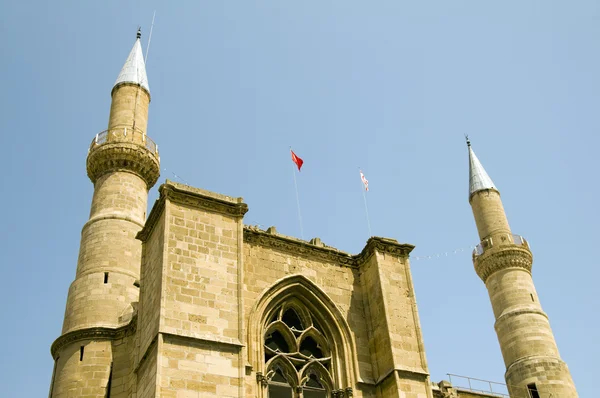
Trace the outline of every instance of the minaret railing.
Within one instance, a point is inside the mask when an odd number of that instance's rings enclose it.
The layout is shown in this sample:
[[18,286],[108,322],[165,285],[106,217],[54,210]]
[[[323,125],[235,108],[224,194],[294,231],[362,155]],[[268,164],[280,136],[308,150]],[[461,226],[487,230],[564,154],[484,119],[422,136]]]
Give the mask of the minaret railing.
[[501,398],[510,398],[507,385],[503,383],[480,379],[454,374],[447,373],[448,379],[453,388],[487,395]]
[[513,397],[516,393],[520,397],[535,397],[537,396],[541,398],[559,398],[551,393],[544,393],[536,391],[534,396],[534,391],[526,387],[510,385],[503,383],[491,381],[453,374],[447,373],[448,379],[453,388],[459,391],[466,391],[481,394],[487,397],[510,398],[509,389],[513,392]]
[[88,152],[104,144],[123,142],[136,144],[144,147],[157,156],[159,156],[158,145],[141,130],[131,127],[118,127],[106,130],[105,130],[97,134],[91,142]]
[[483,254],[487,250],[495,246],[509,245],[511,244],[525,247],[529,250],[529,245],[526,239],[519,235],[513,234],[506,234],[493,237],[486,238],[477,245],[473,251],[473,258],[477,257]]

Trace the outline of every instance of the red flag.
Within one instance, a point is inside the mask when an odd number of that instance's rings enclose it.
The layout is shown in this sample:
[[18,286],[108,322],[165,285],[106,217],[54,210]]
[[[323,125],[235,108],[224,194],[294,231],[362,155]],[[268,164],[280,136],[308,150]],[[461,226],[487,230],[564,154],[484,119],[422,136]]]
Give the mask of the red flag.
[[290,149],[292,158],[292,161],[297,165],[299,172],[303,164],[303,160],[300,158]]

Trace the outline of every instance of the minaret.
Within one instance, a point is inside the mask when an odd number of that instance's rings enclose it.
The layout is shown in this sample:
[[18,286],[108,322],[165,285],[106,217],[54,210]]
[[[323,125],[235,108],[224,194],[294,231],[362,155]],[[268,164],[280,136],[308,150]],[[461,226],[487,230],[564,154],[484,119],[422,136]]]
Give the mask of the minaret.
[[467,139],[470,169],[469,198],[481,242],[473,253],[473,260],[476,272],[485,284],[489,294],[495,317],[495,327],[506,368],[505,378],[511,398],[567,398],[578,397],[573,381],[567,366],[561,359],[547,316],[543,311],[532,280],[532,255],[527,241],[520,236],[512,234],[501,200],[499,192],[479,161]]
[[76,275],[68,294],[62,334],[53,344],[52,353],[56,362],[50,397],[104,397],[110,376],[112,359],[112,342],[116,330],[130,322],[138,299],[141,257],[141,241],[134,239],[145,224],[148,191],[157,181],[160,172],[158,148],[146,134],[150,93],[138,30],[135,43],[112,89],[112,100],[107,130],[97,134],[91,142],[87,159],[87,174],[95,186],[89,220],[83,225]]

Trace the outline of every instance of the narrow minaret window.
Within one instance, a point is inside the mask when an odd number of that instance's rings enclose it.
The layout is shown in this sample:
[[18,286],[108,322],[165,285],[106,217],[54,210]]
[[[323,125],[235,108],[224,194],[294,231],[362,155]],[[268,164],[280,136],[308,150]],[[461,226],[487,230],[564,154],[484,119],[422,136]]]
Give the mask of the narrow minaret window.
[[530,294],[532,302],[536,302],[535,301],[533,294]]
[[528,390],[530,398],[540,398],[540,396],[535,383],[532,383],[527,385]]
[[104,284],[107,284],[108,282],[109,273],[108,272],[104,272]]
[[84,353],[84,346],[80,346],[80,359],[78,360],[83,361]]

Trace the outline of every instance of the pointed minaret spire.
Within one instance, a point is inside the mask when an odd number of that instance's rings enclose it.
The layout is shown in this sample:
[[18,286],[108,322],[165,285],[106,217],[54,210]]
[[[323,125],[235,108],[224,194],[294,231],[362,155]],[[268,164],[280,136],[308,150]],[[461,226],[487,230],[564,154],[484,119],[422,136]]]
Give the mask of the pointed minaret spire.
[[131,83],[140,85],[143,88],[150,94],[149,86],[141,44],[141,28],[138,29],[135,43],[123,67],[120,72],[113,88],[113,89],[119,85],[125,83]]
[[469,198],[471,198],[474,193],[478,191],[488,189],[492,189],[497,190],[492,180],[487,173],[479,160],[476,156],[471,146],[468,136],[466,136],[466,140],[469,152]]

